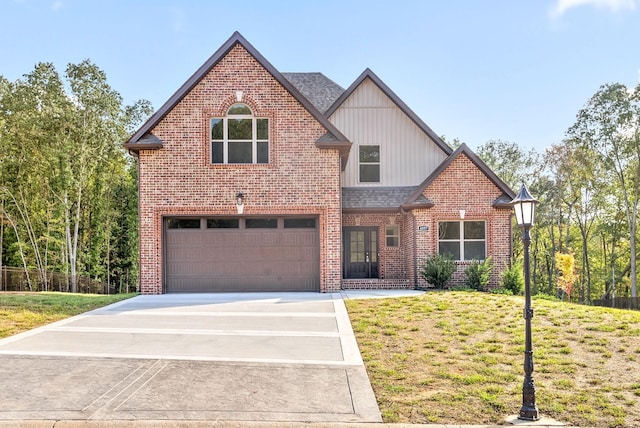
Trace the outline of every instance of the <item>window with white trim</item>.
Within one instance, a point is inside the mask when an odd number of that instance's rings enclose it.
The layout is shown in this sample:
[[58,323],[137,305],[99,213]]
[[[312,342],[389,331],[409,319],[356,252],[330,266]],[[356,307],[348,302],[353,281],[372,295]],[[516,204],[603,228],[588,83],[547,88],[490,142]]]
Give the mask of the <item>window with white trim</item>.
[[380,145],[361,145],[359,148],[359,182],[380,182]]
[[438,225],[438,252],[442,255],[448,256],[455,260],[486,260],[486,226],[485,221],[461,221],[441,221]]
[[387,247],[399,247],[399,225],[386,225],[385,228],[385,241]]
[[227,112],[227,116],[220,118],[211,118],[210,126],[211,148],[211,164],[240,164],[244,163],[263,164],[269,163],[269,119],[256,117],[247,105],[239,103],[231,106]]

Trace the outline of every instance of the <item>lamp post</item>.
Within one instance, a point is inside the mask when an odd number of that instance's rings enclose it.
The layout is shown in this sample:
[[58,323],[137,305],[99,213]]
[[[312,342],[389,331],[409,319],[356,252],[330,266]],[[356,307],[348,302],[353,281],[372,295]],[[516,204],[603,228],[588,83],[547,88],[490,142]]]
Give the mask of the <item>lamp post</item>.
[[531,320],[533,317],[533,309],[531,303],[529,246],[531,241],[530,230],[534,223],[535,205],[539,202],[530,195],[525,185],[523,184],[517,196],[512,200],[511,204],[514,210],[517,224],[522,230],[522,239],[524,250],[524,262],[525,300],[524,314],[525,324],[524,378],[522,395],[523,399],[523,403],[519,414],[518,419],[530,421],[535,421],[539,420],[539,415],[535,400],[535,385],[532,375],[534,367],[533,360],[531,325]]

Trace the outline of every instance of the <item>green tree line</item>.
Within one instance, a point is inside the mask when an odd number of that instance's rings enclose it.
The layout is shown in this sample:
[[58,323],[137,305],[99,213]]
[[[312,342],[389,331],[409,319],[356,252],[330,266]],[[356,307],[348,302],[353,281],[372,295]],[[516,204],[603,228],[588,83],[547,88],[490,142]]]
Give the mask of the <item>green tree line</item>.
[[[535,226],[532,230],[531,267],[533,291],[564,298],[570,296],[572,300],[589,304],[595,299],[617,297],[637,297],[637,218],[640,195],[640,86],[629,88],[621,84],[607,84],[600,87],[576,115],[575,123],[568,128],[563,141],[551,145],[542,153],[521,148],[515,143],[497,140],[487,142],[478,149],[478,155],[516,192],[524,181],[539,202],[537,209]],[[522,259],[521,232],[514,226],[513,243],[515,261]],[[575,259],[557,266],[558,260],[567,260],[559,255],[565,255]],[[566,266],[574,266],[574,272],[566,272]]]
[[76,292],[79,275],[97,279],[123,290],[136,286],[138,274],[137,185],[137,166],[134,159],[125,152],[121,143],[152,111],[149,101],[139,101],[130,106],[124,106],[122,98],[107,82],[105,73],[87,59],[78,64],[69,64],[62,77],[51,63],[40,63],[29,73],[13,83],[0,75],[0,265],[26,268],[29,288],[49,290],[47,272],[61,272],[69,275],[68,290]]
[[[21,79],[11,82],[0,76],[0,265],[23,267],[37,273],[28,279],[34,289],[47,289],[47,272],[61,272],[69,275],[69,291],[76,291],[78,276],[86,276],[118,286],[135,287],[138,275],[137,164],[122,147],[122,143],[153,111],[148,101],[139,101],[130,106],[123,105],[122,97],[108,85],[105,73],[86,59],[81,63],[68,65],[62,77],[50,63],[41,63]],[[515,191],[524,182],[539,201],[535,226],[532,231],[531,268],[534,292],[563,296],[585,303],[603,297],[637,296],[637,218],[640,195],[640,87],[630,88],[620,84],[605,84],[580,109],[561,143],[549,144],[544,152],[523,149],[516,143],[497,140],[488,141],[477,149],[478,155]],[[522,259],[520,231],[513,227],[514,263]],[[558,267],[557,261],[575,257]],[[565,271],[571,265],[575,275]]]

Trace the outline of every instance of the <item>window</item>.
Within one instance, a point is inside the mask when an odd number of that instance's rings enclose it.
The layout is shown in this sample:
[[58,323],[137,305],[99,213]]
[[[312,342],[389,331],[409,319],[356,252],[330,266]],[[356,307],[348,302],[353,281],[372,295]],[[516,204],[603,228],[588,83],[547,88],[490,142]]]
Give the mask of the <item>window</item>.
[[447,221],[438,223],[438,250],[439,254],[451,256],[455,260],[484,260],[486,256],[485,221]]
[[193,219],[167,219],[168,224],[167,225],[168,229],[200,229],[200,218],[195,218]]
[[284,218],[284,228],[316,228],[316,218]]
[[207,219],[207,228],[210,229],[239,229],[239,219],[213,218],[215,219]]
[[252,228],[278,228],[278,223],[276,218],[252,218],[245,220],[245,226],[247,229]]
[[399,225],[389,225],[385,227],[385,239],[387,247],[399,247]]
[[211,164],[240,164],[245,163],[264,164],[269,162],[269,122],[267,118],[256,118],[249,107],[244,104],[234,104],[229,109],[225,118],[212,118],[210,123],[211,137]]
[[359,147],[359,172],[360,182],[380,182],[380,145],[364,145]]

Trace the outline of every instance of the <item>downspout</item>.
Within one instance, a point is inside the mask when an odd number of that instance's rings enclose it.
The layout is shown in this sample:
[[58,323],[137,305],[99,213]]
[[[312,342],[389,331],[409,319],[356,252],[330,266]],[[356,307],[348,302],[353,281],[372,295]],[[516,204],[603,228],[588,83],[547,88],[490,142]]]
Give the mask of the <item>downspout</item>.
[[416,229],[416,217],[413,215],[411,219],[412,223],[413,237],[413,244],[414,276],[414,288],[418,289],[418,280],[417,247],[417,238],[418,232]]

